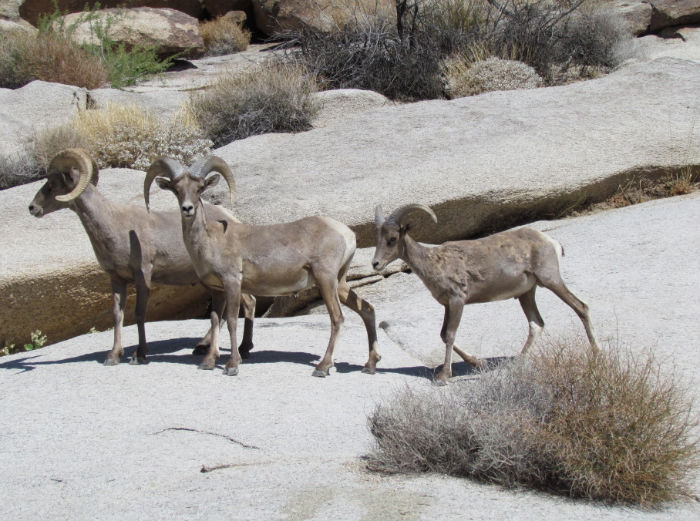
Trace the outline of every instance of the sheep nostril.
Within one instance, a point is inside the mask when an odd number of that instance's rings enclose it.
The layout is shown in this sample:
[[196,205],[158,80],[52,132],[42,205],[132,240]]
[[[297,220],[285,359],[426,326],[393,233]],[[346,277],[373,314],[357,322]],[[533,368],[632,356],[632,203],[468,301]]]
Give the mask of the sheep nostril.
[[378,269],[379,263],[378,261],[374,261],[372,264],[373,267],[376,271],[377,267]]

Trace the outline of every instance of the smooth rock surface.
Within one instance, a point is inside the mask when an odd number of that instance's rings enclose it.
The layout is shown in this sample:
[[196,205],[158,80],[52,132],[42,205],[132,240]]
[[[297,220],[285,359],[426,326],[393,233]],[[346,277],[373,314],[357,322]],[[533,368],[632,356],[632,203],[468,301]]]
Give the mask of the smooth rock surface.
[[36,80],[18,89],[0,89],[0,155],[10,155],[20,153],[25,150],[27,142],[34,138],[37,132],[43,129],[67,123],[76,115],[79,110],[84,110],[87,105],[87,91],[81,88]]
[[[379,330],[381,360],[378,373],[372,376],[359,372],[367,356],[366,336],[359,318],[349,311],[335,354],[336,370],[325,380],[309,376],[326,346],[329,330],[328,316],[257,320],[254,350],[236,377],[224,377],[220,370],[198,371],[189,347],[208,327],[207,321],[163,322],[149,325],[152,355],[150,365],[103,367],[100,363],[112,337],[109,332],[86,335],[37,351],[0,358],[0,432],[4,433],[0,456],[0,478],[5,486],[0,515],[3,519],[139,519],[352,520],[480,520],[509,519],[531,521],[544,519],[673,521],[700,518],[700,504],[690,499],[651,511],[579,501],[523,490],[511,490],[438,475],[377,475],[366,470],[362,456],[373,448],[366,421],[376,404],[408,385],[438,393],[443,389],[431,386],[424,358],[440,348],[438,336],[441,313],[414,275],[393,276],[370,292],[380,321],[388,321],[390,337]],[[563,272],[571,288],[589,303],[600,338],[610,339],[609,349],[626,346],[639,355],[649,348],[677,381],[688,385],[690,396],[700,397],[700,215],[700,196],[696,194],[578,218],[536,224],[566,245]],[[516,301],[467,306],[458,337],[459,345],[485,356],[513,356],[519,351],[528,327]],[[577,337],[583,328],[572,312],[544,290],[537,297],[550,336]],[[127,351],[134,350],[137,339],[135,326],[125,330]],[[454,385],[471,372],[459,362]],[[692,480],[691,493],[700,495],[700,479]]]
[[537,217],[556,215],[581,201],[605,198],[635,175],[662,175],[681,166],[700,164],[700,126],[696,125],[700,111],[696,87],[700,82],[700,63],[665,59],[631,65],[604,78],[559,87],[494,93],[448,101],[433,101],[382,107],[351,116],[340,123],[298,134],[269,134],[236,141],[215,151],[231,165],[238,183],[237,210],[242,221],[261,224],[286,221],[314,214],[329,215],[351,226],[358,235],[358,245],[365,248],[374,242],[374,207],[381,203],[386,213],[406,203],[424,203],[436,210],[440,225],[427,228],[428,218],[416,219],[414,231],[418,240],[434,242],[466,237]]

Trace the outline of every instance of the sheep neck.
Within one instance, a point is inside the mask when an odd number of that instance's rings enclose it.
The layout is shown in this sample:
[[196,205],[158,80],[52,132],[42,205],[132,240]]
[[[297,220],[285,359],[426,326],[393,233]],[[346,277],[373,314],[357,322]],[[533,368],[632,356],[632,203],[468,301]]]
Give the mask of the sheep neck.
[[400,256],[422,280],[425,280],[426,272],[426,268],[429,264],[428,257],[428,248],[420,245],[407,234],[405,234],[403,242],[403,247]]
[[120,230],[124,224],[115,222],[115,206],[98,191],[93,185],[89,184],[82,194],[78,198],[74,200],[70,207],[79,217],[94,247],[97,244],[101,244],[105,239],[116,235],[117,230]]

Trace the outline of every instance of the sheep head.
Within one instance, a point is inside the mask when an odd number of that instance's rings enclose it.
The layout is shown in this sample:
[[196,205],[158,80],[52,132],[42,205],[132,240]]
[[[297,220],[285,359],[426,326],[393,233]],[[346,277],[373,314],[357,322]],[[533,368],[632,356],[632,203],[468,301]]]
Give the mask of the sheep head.
[[168,190],[174,193],[178,199],[183,217],[188,218],[194,217],[202,193],[207,189],[217,184],[219,180],[219,174],[224,177],[229,187],[232,205],[235,200],[235,182],[232,172],[224,160],[216,156],[211,156],[193,163],[188,169],[175,159],[165,157],[157,159],[150,165],[144,184],[144,200],[148,209],[150,201],[149,196],[150,188],[154,180],[161,189]]
[[375,210],[376,243],[375,254],[372,263],[373,268],[377,271],[381,271],[390,263],[403,255],[404,244],[404,237],[410,226],[405,222],[407,217],[412,211],[416,210],[425,211],[437,224],[437,218],[434,212],[429,207],[419,204],[409,204],[396,209],[389,217],[385,219],[381,207],[377,206]]
[[39,217],[57,210],[68,207],[75,200],[81,196],[90,183],[97,184],[98,180],[98,167],[87,151],[80,149],[67,149],[58,153],[51,161],[47,170],[47,180],[37,193],[29,206],[29,210],[32,215]]

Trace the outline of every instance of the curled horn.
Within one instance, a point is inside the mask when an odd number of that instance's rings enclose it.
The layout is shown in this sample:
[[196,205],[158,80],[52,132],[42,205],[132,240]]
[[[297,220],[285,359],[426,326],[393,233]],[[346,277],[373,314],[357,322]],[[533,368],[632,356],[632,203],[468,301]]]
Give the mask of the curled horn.
[[235,179],[231,170],[227,163],[221,158],[217,156],[209,156],[208,158],[195,162],[190,168],[191,173],[199,177],[206,178],[207,175],[213,171],[220,173],[223,176],[229,187],[231,205],[235,203],[236,189]]
[[184,166],[178,161],[174,159],[166,157],[162,157],[153,161],[148,170],[144,183],[144,198],[147,209],[149,209],[149,196],[151,184],[156,177],[162,176],[174,180],[181,176],[185,170]]
[[98,170],[94,161],[86,151],[82,149],[67,149],[58,153],[51,161],[48,168],[48,173],[59,172],[66,172],[72,169],[78,170],[80,177],[76,185],[70,193],[56,196],[55,199],[61,202],[67,202],[77,199],[84,191],[90,182],[97,183],[98,174]]
[[375,224],[376,228],[381,228],[385,221],[384,215],[382,209],[380,205],[378,205],[375,209]]
[[388,219],[392,221],[397,224],[402,225],[404,219],[411,211],[415,210],[419,210],[423,211],[429,215],[436,224],[437,222],[437,217],[431,208],[427,206],[420,204],[410,204],[401,207],[397,209],[392,213]]

